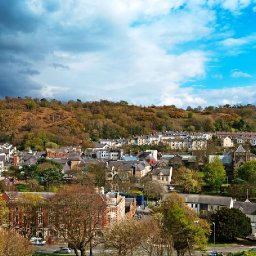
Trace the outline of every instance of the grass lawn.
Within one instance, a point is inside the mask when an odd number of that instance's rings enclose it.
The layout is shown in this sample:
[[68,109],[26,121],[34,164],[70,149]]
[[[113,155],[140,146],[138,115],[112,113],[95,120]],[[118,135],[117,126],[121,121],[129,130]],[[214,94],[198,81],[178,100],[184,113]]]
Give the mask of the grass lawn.
[[29,192],[29,188],[28,184],[16,184],[16,187],[17,191],[22,192]]
[[236,256],[256,256],[256,251],[242,251],[244,252],[233,253],[235,254],[231,254],[229,255]]
[[[35,256],[54,256],[52,255],[57,256],[66,256],[68,255],[73,256],[76,254],[65,254],[51,253],[36,253],[32,255]],[[109,256],[112,254],[103,253],[99,253],[101,254],[95,254],[93,255],[102,256]]]
[[65,254],[51,253],[36,253],[32,255],[35,256],[54,256],[52,255],[59,256],[65,256],[69,255],[72,256],[76,254]]
[[217,247],[223,247],[233,245],[239,245],[252,246],[256,246],[256,241],[251,241],[246,239],[238,238],[237,239],[237,240],[231,243],[208,243],[208,246],[212,247],[216,246]]

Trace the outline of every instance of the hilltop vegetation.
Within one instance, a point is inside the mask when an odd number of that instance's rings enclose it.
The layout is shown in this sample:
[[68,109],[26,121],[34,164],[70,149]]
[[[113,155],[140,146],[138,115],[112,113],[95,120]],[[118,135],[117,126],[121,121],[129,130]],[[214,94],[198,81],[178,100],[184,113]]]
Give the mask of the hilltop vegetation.
[[0,100],[0,141],[4,142],[7,141],[15,144],[22,145],[23,148],[30,147],[34,149],[43,149],[48,145],[55,146],[54,142],[59,145],[66,145],[75,144],[84,146],[88,146],[92,141],[96,141],[100,138],[125,138],[136,135],[150,134],[169,130],[194,132],[199,131],[204,131],[208,132],[217,131],[256,131],[256,108],[253,104],[244,106],[240,105],[232,106],[228,105],[217,107],[210,106],[203,109],[200,107],[194,108],[188,107],[186,110],[177,108],[173,105],[169,106],[152,106],[146,107],[131,105],[124,101],[117,102],[117,103],[104,100],[97,102],[83,102],[79,99],[75,101],[63,102],[55,100],[24,98],[7,98]]

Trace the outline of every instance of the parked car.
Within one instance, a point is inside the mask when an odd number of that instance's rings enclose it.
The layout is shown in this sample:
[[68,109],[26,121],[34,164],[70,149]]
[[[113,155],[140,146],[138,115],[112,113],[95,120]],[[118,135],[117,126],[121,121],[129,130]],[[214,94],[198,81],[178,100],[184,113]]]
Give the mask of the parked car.
[[72,252],[73,252],[71,248],[67,247],[60,247],[60,249],[55,251],[54,252],[54,253],[65,254],[72,254]]
[[207,255],[210,256],[220,256],[224,255],[220,252],[214,251],[210,251],[210,253],[209,251]]
[[42,246],[46,244],[46,241],[42,239],[44,238],[36,237],[32,237],[30,240],[30,241],[33,245],[37,245]]

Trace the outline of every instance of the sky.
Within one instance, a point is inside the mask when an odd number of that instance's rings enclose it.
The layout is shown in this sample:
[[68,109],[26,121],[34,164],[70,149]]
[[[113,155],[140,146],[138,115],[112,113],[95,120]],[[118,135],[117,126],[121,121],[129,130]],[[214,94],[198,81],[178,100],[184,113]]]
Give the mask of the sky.
[[131,104],[146,106],[155,105],[174,105],[178,107],[235,104],[256,104],[256,0],[0,0],[0,96],[50,98],[66,101],[79,99],[83,101],[107,100],[114,101],[124,100]]

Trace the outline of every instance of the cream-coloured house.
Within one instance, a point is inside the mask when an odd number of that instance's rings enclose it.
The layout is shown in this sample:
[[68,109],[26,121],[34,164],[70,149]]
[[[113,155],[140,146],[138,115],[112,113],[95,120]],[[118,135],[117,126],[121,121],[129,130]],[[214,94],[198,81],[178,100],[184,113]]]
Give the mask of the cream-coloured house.
[[191,149],[192,151],[201,150],[205,150],[207,147],[207,140],[205,139],[196,139],[192,141],[191,145]]
[[227,148],[233,147],[234,145],[233,141],[232,140],[229,136],[222,138],[222,142],[220,143],[222,143],[222,147]]
[[158,168],[153,170],[152,173],[152,179],[153,181],[157,181],[163,185],[167,185],[166,186],[170,185],[171,180],[172,176],[172,169],[173,171],[172,167],[168,168]]

